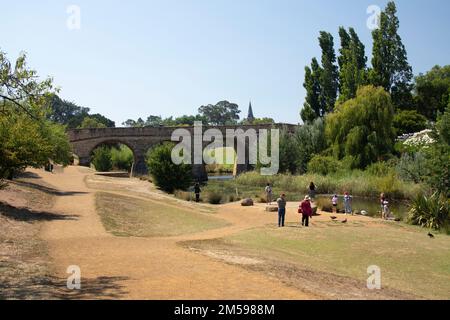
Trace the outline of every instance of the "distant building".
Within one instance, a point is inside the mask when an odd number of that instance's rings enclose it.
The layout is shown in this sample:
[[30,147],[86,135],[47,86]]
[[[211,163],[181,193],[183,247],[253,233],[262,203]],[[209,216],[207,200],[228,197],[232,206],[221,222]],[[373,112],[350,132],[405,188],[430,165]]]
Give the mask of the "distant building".
[[251,101],[250,100],[248,111],[247,121],[250,123],[252,123],[255,119],[253,112],[252,107]]

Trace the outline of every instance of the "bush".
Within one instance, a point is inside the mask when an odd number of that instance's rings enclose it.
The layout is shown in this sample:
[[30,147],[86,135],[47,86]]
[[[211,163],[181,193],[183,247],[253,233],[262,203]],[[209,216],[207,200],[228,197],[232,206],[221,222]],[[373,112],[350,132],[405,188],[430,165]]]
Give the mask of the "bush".
[[424,195],[418,195],[413,202],[408,217],[408,222],[414,225],[418,225],[424,227],[437,230],[444,227],[448,227],[450,220],[449,222],[450,203],[448,199],[443,195],[436,192],[432,195],[428,197]]
[[133,153],[128,147],[124,145],[120,145],[119,148],[112,148],[111,151],[112,166],[116,169],[119,170],[124,170],[128,172],[130,172],[134,159]]
[[369,174],[371,175],[378,176],[388,175],[392,173],[393,173],[394,170],[392,166],[386,162],[376,162],[367,167],[365,171]]
[[427,169],[427,161],[423,153],[418,152],[413,154],[404,153],[401,157],[399,162],[396,167],[396,172],[400,178],[406,181],[413,181],[414,183],[418,183],[423,181],[427,175],[428,170]]
[[397,135],[419,132],[426,129],[427,124],[427,120],[424,116],[420,114],[415,110],[404,110],[399,112],[394,116],[393,121],[393,125],[396,131]]
[[307,168],[308,166],[308,172],[311,173],[315,173],[325,175],[336,172],[340,169],[340,165],[339,161],[338,161],[332,157],[328,156],[324,156],[316,155],[309,162]]
[[92,159],[92,163],[97,171],[102,172],[107,172],[111,171],[112,167],[112,161],[110,148],[106,146],[102,146],[94,150]]
[[171,193],[175,190],[186,190],[190,185],[192,181],[192,169],[191,165],[185,164],[175,165],[172,160],[171,155],[174,144],[167,142],[154,148],[147,153],[147,165],[153,181],[158,187],[167,192]]
[[222,199],[222,194],[217,192],[209,192],[207,196],[208,202],[208,203],[216,205],[221,203]]

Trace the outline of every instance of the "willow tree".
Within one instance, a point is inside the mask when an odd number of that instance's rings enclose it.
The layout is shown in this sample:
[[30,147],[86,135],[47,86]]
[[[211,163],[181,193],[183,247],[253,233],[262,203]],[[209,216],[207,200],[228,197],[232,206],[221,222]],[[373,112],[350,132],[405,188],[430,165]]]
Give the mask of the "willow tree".
[[382,87],[365,86],[358,89],[356,97],[340,104],[338,103],[334,113],[327,115],[326,120],[326,136],[329,143],[332,147],[334,156],[338,159],[346,158],[353,168],[364,168],[370,164],[382,159],[391,153],[393,149],[395,134],[392,127],[392,121],[394,113],[394,108],[389,94]]

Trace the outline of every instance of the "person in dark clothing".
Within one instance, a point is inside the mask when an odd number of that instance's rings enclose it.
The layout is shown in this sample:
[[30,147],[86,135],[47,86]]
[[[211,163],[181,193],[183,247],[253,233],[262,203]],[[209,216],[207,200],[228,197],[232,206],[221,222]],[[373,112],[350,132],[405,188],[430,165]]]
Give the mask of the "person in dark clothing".
[[196,200],[196,202],[199,202],[200,200],[200,195],[201,191],[200,184],[198,183],[196,183],[194,187],[194,191]]
[[316,187],[314,183],[312,181],[309,186],[309,197],[312,199],[314,199],[316,195]]
[[280,227],[284,227],[285,222],[286,206],[285,194],[283,194],[277,199],[278,209],[278,226]]
[[312,217],[313,213],[310,201],[310,197],[308,196],[306,196],[304,201],[301,202],[300,206],[300,210],[302,214],[302,226],[308,227],[309,225],[309,219]]

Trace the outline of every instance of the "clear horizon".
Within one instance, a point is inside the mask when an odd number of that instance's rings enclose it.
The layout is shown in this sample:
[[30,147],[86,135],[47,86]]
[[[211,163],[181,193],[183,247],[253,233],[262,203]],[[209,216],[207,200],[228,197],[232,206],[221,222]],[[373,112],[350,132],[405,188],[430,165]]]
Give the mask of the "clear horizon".
[[[372,44],[371,31],[366,25],[369,15],[366,10],[372,4],[384,9],[387,1],[299,1],[264,1],[250,0],[243,3],[232,3],[225,1],[160,1],[124,3],[117,1],[98,1],[94,3],[87,1],[64,2],[47,0],[4,4],[0,28],[3,32],[0,50],[6,52],[10,60],[14,60],[21,51],[27,52],[29,65],[40,77],[53,76],[55,86],[61,87],[61,97],[109,118],[119,126],[127,119],[147,118],[150,114],[165,117],[196,113],[200,105],[213,104],[223,99],[239,104],[242,118],[246,116],[250,99],[256,117],[271,117],[277,122],[300,123],[299,113],[304,101],[305,91],[303,87],[304,69],[314,56],[320,59],[320,50],[317,38],[321,30],[331,32],[335,39],[335,49],[339,48],[338,26],[354,27],[366,47],[366,54],[370,65]],[[428,71],[435,65],[447,65],[450,54],[450,44],[447,40],[450,21],[446,16],[450,8],[449,1],[396,0],[400,25],[400,33],[408,53],[408,58],[415,75]],[[66,12],[68,5],[77,5],[81,10],[81,30],[69,30],[65,24],[70,15]]]

